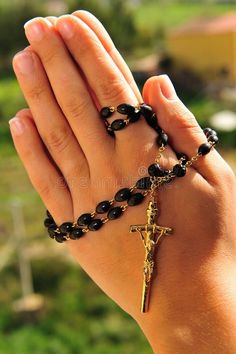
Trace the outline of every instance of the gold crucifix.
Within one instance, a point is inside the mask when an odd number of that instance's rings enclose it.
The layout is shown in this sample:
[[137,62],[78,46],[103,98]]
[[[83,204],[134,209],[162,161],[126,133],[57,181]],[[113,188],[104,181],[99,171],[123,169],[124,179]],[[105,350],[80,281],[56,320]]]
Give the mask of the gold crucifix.
[[150,200],[148,205],[147,212],[147,224],[141,225],[134,225],[130,226],[130,232],[139,232],[145,248],[145,256],[143,272],[143,287],[142,291],[141,312],[144,313],[148,311],[149,298],[152,276],[155,264],[155,250],[159,242],[163,236],[168,235],[172,232],[171,228],[159,226],[155,224],[155,220],[158,212],[157,203],[151,200]]

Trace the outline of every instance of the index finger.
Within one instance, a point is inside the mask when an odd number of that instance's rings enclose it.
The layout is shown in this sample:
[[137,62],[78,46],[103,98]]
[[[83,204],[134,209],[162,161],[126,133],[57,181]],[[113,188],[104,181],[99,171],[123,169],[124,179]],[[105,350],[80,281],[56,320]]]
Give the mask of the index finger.
[[105,49],[111,57],[114,62],[123,75],[125,79],[133,91],[136,97],[138,102],[142,102],[143,100],[141,94],[132,74],[128,66],[123,58],[115,46],[111,38],[106,30],[102,24],[94,15],[87,11],[84,10],[74,11],[73,15],[77,17],[87,24],[91,28],[98,38]]

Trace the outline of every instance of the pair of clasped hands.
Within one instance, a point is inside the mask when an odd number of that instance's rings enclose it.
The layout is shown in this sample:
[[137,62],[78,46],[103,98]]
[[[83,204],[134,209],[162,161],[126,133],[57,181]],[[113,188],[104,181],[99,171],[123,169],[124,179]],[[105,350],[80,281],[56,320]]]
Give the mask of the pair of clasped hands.
[[[163,154],[161,165],[168,169],[177,163],[176,152],[184,152],[190,157],[196,154],[198,146],[207,141],[195,118],[179,99],[169,78],[164,75],[150,78],[145,84],[141,94],[128,67],[100,22],[91,14],[85,11],[78,11],[74,14],[60,17],[36,18],[26,23],[25,30],[30,46],[16,55],[13,60],[13,67],[29,108],[21,110],[9,123],[15,146],[33,185],[57,223],[76,220],[81,213],[93,210],[99,201],[111,199],[119,188],[130,186],[142,176],[140,171],[154,162],[157,151],[155,140],[156,134],[143,119],[117,133],[115,138],[108,135],[103,122],[99,116],[99,110],[105,106],[116,106],[122,103],[137,104],[144,101],[152,106],[158,117],[160,125],[169,136],[170,145]],[[107,223],[98,232],[90,232],[77,241],[67,241],[70,251],[82,267],[103,290],[110,297],[136,320],[149,341],[155,353],[236,353],[236,186],[234,173],[216,150],[212,149],[209,154],[201,158],[188,169],[187,175],[158,190],[158,202],[160,213],[157,224],[173,228],[173,234],[165,238],[157,254],[157,275],[153,280],[149,312],[141,315],[140,308],[144,247],[138,234],[129,234],[129,226],[133,224],[146,224],[146,203],[128,209],[121,218]]]

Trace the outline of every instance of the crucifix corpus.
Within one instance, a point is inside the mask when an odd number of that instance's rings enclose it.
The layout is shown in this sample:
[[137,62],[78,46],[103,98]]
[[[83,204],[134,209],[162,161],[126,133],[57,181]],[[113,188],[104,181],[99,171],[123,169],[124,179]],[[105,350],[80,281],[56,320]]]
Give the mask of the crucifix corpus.
[[130,226],[130,232],[139,232],[145,248],[145,255],[143,271],[143,283],[141,305],[141,312],[144,313],[148,311],[149,303],[149,299],[152,277],[155,264],[155,254],[156,248],[158,244],[163,236],[168,235],[172,233],[172,229],[170,228],[157,225],[155,222],[157,215],[158,210],[157,208],[157,204],[154,200],[150,200],[148,205],[147,212],[147,224],[139,225],[134,225]]

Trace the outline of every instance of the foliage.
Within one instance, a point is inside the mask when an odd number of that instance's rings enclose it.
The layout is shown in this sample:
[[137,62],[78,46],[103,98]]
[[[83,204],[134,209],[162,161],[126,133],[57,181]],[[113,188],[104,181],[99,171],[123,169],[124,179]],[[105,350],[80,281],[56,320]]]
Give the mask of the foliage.
[[41,4],[41,2],[35,1],[25,0],[23,1],[3,1],[0,4],[0,64],[0,70],[7,70],[7,73],[10,69],[9,64],[10,60],[14,53],[28,45],[24,35],[23,27],[25,22],[34,17],[39,16],[45,16],[46,13]]
[[1,276],[3,282],[6,286],[0,297],[0,303],[5,305],[0,307],[0,354],[12,354],[16,353],[25,354],[74,354],[86,354],[90,353],[99,354],[132,354],[141,353],[145,354],[152,353],[142,334],[131,318],[125,314],[94,285],[83,271],[76,266],[67,263],[61,259],[44,259],[44,261],[33,261],[33,271],[35,279],[35,288],[37,292],[43,294],[46,300],[46,310],[33,322],[27,322],[26,318],[17,316],[12,312],[9,303],[20,294],[17,285],[17,274],[15,266],[6,269]]
[[127,53],[131,52],[134,47],[138,42],[138,36],[140,36],[135,27],[133,11],[129,5],[129,1],[117,0],[108,1],[86,0],[68,0],[69,11],[67,12],[71,13],[76,10],[81,9],[89,11],[95,15],[103,24],[108,31],[111,36],[119,49]]
[[26,105],[22,95],[19,89],[19,87],[15,79],[11,78],[8,78],[0,80],[0,144],[2,144],[11,141],[10,136],[8,124],[9,119],[15,116],[16,112],[21,109],[26,107]]
[[[25,22],[34,17],[52,15],[49,12],[50,9],[47,5],[47,1],[42,2],[38,0],[35,1],[26,0],[22,1],[14,1],[10,2],[4,1],[0,2],[0,70],[7,73],[10,71],[10,60],[14,53],[28,45],[25,37],[23,27]],[[98,2],[95,0],[66,0],[65,4],[68,9],[68,14],[78,9],[84,9],[92,12],[102,21],[111,34],[116,43],[120,49],[128,52],[132,50],[137,43],[137,38],[138,36],[134,22],[134,17],[128,3],[121,0],[115,0],[111,2]]]

